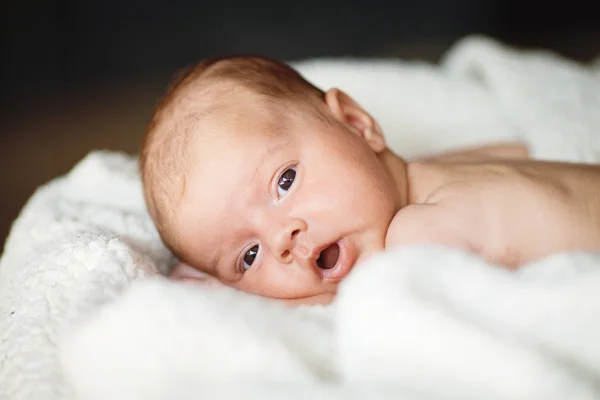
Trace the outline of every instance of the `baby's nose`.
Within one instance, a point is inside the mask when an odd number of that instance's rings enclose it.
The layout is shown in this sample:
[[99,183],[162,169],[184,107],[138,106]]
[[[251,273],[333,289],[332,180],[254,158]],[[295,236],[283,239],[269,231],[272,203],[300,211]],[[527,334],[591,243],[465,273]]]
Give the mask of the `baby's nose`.
[[307,230],[307,224],[301,219],[295,218],[289,220],[279,231],[275,233],[272,248],[275,257],[281,262],[287,264],[291,263],[294,258],[294,250],[297,245],[298,247],[298,241],[299,235]]

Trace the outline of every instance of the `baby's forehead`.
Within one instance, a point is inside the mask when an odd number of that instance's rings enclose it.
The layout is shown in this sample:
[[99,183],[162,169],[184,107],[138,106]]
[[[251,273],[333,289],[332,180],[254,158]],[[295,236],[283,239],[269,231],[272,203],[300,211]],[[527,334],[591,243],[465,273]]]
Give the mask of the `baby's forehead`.
[[299,124],[298,115],[292,111],[289,105],[266,100],[253,94],[240,93],[218,98],[211,102],[205,103],[201,109],[193,110],[187,118],[194,126],[195,133],[202,136],[206,134],[210,136],[216,135],[233,140],[232,144],[241,143],[242,139],[271,140],[273,136],[283,133],[288,127]]
[[302,106],[295,103],[276,99],[262,95],[239,85],[230,85],[209,90],[200,96],[191,95],[187,97],[195,104],[187,104],[185,112],[179,116],[181,128],[186,130],[193,138],[192,142],[198,145],[189,147],[194,163],[200,163],[206,160],[215,159],[227,159],[228,150],[244,148],[249,142],[267,147],[276,137],[291,133],[301,125],[305,125],[314,119],[306,116],[310,111],[304,112]]
[[192,145],[188,149],[195,165],[203,170],[210,170],[222,164],[230,163],[232,158],[237,159],[241,158],[246,159],[258,156],[262,153],[272,153],[274,147],[280,147],[281,142],[288,143],[308,129],[317,129],[312,126],[311,119],[292,111],[287,107],[268,102],[254,101],[240,101],[242,102],[219,103],[213,107],[205,110],[200,118],[194,122],[193,131],[194,140]]
[[229,164],[234,160],[252,158],[263,153],[270,153],[273,146],[291,136],[295,122],[284,115],[276,113],[269,113],[258,115],[252,112],[241,113],[236,110],[222,109],[197,125],[194,129],[198,131],[194,136],[193,144],[188,148],[193,159],[193,164],[205,170],[213,170],[223,164]]
[[243,82],[227,77],[198,77],[177,95],[182,100],[174,103],[186,103],[189,108],[230,111],[241,113],[250,109],[256,115],[262,111],[262,114],[271,113],[287,114],[296,110],[313,111],[314,104],[292,89],[289,93],[278,92],[273,89],[262,88],[260,84],[250,80]]

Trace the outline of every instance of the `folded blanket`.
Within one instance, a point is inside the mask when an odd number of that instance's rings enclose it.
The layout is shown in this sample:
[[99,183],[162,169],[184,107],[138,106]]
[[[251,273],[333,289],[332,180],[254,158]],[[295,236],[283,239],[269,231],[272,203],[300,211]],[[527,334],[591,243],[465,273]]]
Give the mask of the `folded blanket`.
[[[0,261],[0,399],[141,399],[258,397],[441,399],[600,399],[600,322],[600,299],[594,294],[600,286],[599,255],[588,253],[560,254],[514,273],[488,264],[473,255],[431,245],[390,250],[357,267],[340,287],[340,294],[332,306],[288,309],[275,302],[225,288],[197,288],[169,281],[161,276],[175,261],[160,241],[143,204],[135,157],[113,152],[92,152],[66,175],[38,189],[15,222]],[[536,158],[594,162],[600,161],[600,74],[598,66],[584,66],[545,52],[519,52],[487,38],[470,37],[454,46],[439,65],[389,60],[310,60],[294,63],[307,78],[323,88],[338,86],[353,96],[381,122],[392,149],[408,158],[462,146],[518,139],[529,143]]]

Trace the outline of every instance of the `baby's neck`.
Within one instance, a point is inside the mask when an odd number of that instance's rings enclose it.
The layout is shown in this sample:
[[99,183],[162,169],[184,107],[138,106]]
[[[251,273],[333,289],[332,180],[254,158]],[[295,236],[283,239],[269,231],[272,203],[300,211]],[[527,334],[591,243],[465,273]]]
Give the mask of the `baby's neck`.
[[384,151],[378,154],[378,158],[387,171],[392,180],[397,192],[399,202],[398,209],[402,208],[409,204],[409,198],[407,170],[407,163],[400,157],[387,148]]
[[432,187],[437,181],[433,175],[436,175],[434,170],[427,167],[427,163],[419,162],[408,162],[390,150],[386,149],[379,156],[380,161],[384,165],[393,181],[399,196],[399,209],[412,204],[424,203],[432,191]]

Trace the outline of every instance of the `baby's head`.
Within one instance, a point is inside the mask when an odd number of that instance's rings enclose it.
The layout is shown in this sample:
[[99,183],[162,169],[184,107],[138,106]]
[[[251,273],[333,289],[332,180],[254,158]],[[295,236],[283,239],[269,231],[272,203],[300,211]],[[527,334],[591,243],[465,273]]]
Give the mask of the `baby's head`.
[[172,84],[153,115],[141,152],[141,167],[145,196],[150,213],[164,242],[182,262],[175,275],[193,278],[196,269],[231,287],[264,296],[285,299],[315,299],[325,302],[333,298],[338,283],[359,260],[383,248],[388,225],[403,201],[384,159],[388,151],[381,131],[375,120],[347,95],[336,89],[324,92],[309,83],[290,66],[262,57],[234,57],[207,60],[188,70]]

